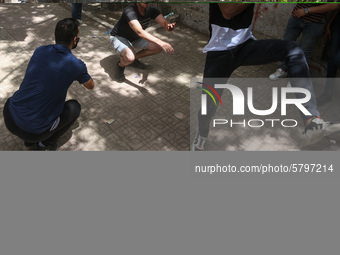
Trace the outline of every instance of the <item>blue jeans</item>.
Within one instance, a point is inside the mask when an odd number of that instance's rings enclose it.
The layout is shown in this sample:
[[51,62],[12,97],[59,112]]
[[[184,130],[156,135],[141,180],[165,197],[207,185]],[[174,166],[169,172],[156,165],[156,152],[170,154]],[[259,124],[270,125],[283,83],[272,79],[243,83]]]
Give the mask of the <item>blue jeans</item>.
[[72,18],[75,19],[81,19],[82,17],[82,3],[72,3]]
[[327,67],[327,79],[328,77],[326,84],[325,91],[328,95],[332,95],[334,88],[334,79],[336,76],[337,71],[340,64],[340,12],[339,12],[334,20],[332,25],[331,44],[331,49],[330,56]]
[[[296,41],[302,33],[302,37],[301,41],[300,46],[304,53],[307,60],[311,55],[312,51],[318,39],[318,37],[322,35],[324,28],[325,21],[317,22],[311,22],[305,21],[292,15],[288,21],[284,35],[283,40],[290,41]],[[287,72],[288,68],[283,61],[280,67]]]
[[[319,113],[316,108],[316,102],[307,62],[303,52],[297,42],[292,41],[274,40],[253,40],[251,39],[231,50],[221,51],[212,51],[207,53],[204,74],[204,83],[210,84],[206,81],[210,78],[226,78],[221,82],[226,82],[234,70],[241,66],[252,65],[262,65],[278,61],[284,61],[288,67],[291,78],[304,78],[302,79],[291,79],[291,83],[293,87],[299,87],[307,89],[311,94],[311,100],[303,105],[313,116],[319,116]],[[209,132],[209,124],[216,111],[217,107],[211,98],[212,97],[207,97],[207,115],[201,115],[201,109],[198,114],[199,134],[202,136],[207,137]],[[224,89],[215,89],[221,98]],[[304,121],[312,117],[301,114]],[[305,96],[298,93],[295,97],[300,98]]]

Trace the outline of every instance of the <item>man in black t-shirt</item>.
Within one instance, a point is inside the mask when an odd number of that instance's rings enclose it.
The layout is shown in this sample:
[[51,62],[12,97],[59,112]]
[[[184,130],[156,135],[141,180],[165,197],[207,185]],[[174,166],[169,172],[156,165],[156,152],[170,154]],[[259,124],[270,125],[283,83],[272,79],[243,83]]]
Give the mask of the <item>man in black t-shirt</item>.
[[[169,23],[157,9],[148,5],[148,3],[135,3],[128,6],[124,9],[123,13],[118,22],[111,31],[110,41],[114,48],[120,55],[120,61],[117,63],[115,73],[115,79],[122,83],[125,79],[124,70],[127,65],[131,65],[137,68],[144,69],[147,67],[137,59],[144,57],[160,53],[162,50],[167,53],[171,54],[175,51],[170,44],[165,42],[145,31],[149,24],[150,19],[154,19],[159,24],[168,31],[172,31],[175,27],[175,23]],[[140,51],[136,52],[136,49],[141,49]]]

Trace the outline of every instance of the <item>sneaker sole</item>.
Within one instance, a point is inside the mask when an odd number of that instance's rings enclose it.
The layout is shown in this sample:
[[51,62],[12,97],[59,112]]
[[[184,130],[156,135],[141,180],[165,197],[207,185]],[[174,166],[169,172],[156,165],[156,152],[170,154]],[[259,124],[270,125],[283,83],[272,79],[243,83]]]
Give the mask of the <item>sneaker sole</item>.
[[276,78],[269,77],[270,80],[275,81],[280,79],[287,78],[287,76],[283,76],[285,77],[274,77]]
[[197,147],[193,147],[192,150],[193,151],[204,151],[204,149],[198,149]]

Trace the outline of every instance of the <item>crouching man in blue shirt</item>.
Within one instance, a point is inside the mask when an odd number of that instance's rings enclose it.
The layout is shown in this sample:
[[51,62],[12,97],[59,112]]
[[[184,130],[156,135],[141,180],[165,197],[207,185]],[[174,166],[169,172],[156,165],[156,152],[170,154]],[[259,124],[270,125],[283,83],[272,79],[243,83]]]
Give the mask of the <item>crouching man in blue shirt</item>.
[[35,51],[29,63],[23,80],[18,90],[6,102],[3,113],[6,126],[10,132],[23,139],[26,146],[33,150],[57,150],[57,140],[70,128],[80,115],[81,107],[77,100],[72,100],[65,101],[68,89],[72,83],[76,80],[86,88],[90,90],[94,88],[94,83],[87,71],[86,65],[72,54],[71,50],[76,48],[79,41],[79,22],[71,18],[67,18],[58,22],[55,29],[55,36],[56,44],[38,47]]

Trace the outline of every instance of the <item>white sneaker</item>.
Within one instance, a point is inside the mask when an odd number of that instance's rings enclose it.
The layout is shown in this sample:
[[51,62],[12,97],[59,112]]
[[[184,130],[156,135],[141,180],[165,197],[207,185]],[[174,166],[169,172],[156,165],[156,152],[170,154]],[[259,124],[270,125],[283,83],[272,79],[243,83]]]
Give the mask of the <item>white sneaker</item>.
[[325,136],[328,137],[332,137],[332,136],[340,133],[340,122],[326,122],[324,121],[320,118],[314,118],[310,123],[309,125],[305,127],[305,132],[304,132],[307,138],[318,139]]
[[280,78],[284,78],[287,77],[287,72],[280,68],[278,69],[277,69],[275,73],[271,74],[269,77],[270,80],[276,80]]
[[304,133],[307,138],[312,139],[320,139],[323,135],[323,130],[325,126],[325,122],[320,118],[314,118],[305,128]]
[[330,138],[334,136],[335,137],[339,137],[340,133],[340,122],[325,122],[325,124],[323,130],[323,135]]
[[204,147],[207,137],[204,137],[200,135],[197,133],[194,140],[192,147],[192,151],[204,151]]

